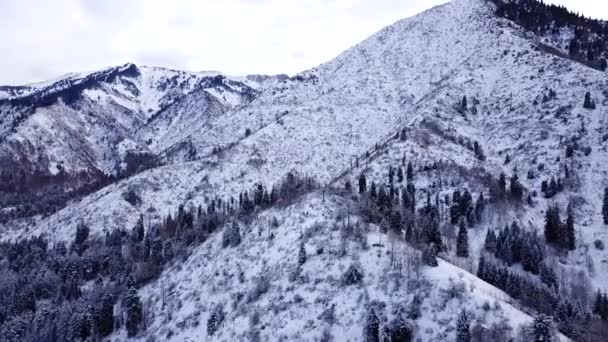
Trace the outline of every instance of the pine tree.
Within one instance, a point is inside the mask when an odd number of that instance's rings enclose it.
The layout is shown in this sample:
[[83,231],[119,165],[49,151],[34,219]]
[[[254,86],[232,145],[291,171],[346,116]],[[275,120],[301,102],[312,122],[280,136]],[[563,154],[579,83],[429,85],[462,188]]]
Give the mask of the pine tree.
[[487,232],[485,240],[484,247],[489,253],[495,254],[496,252],[497,243],[495,234],[493,230],[489,229]]
[[569,203],[567,211],[567,217],[565,227],[565,234],[563,243],[564,247],[570,250],[576,250],[576,241],[574,223],[574,217],[572,205],[573,204]]
[[393,167],[391,166],[389,166],[389,171],[388,176],[389,180],[389,184],[393,184],[394,180],[395,171]]
[[591,98],[591,94],[590,92],[586,92],[584,99],[584,102],[583,107],[586,109],[595,109],[595,104],[593,100]]
[[152,243],[150,253],[150,259],[152,263],[156,266],[160,266],[162,264],[163,258],[163,244],[161,239],[160,238],[156,238]]
[[531,328],[531,334],[534,342],[549,342],[553,340],[555,333],[555,329],[553,319],[551,316],[541,314],[535,318]]
[[402,183],[404,178],[403,170],[401,166],[399,166],[397,170],[397,179],[398,183]]
[[144,261],[148,261],[149,257],[150,259],[151,251],[151,244],[152,246],[151,240],[148,235],[144,238],[143,257]]
[[437,267],[438,263],[436,257],[436,251],[437,247],[431,244],[432,245],[427,246],[423,252],[422,256],[423,262],[427,265],[431,267]]
[[499,175],[498,186],[498,194],[500,199],[504,198],[506,191],[506,177],[504,173],[502,173]]
[[164,243],[163,252],[163,259],[165,263],[170,262],[174,257],[174,253],[171,241],[167,241]]
[[411,183],[413,180],[414,176],[412,163],[410,162],[409,161],[407,167],[406,172],[406,176],[408,183]]
[[480,258],[477,271],[477,277],[483,280],[486,280],[486,266],[485,257],[482,255]]
[[143,215],[140,215],[140,216],[134,228],[133,229],[132,236],[134,241],[136,242],[140,242],[143,240],[144,236],[144,220]]
[[468,232],[468,228],[466,226],[465,218],[461,218],[459,225],[457,240],[456,251],[457,256],[467,258],[469,255]]
[[362,194],[366,192],[367,190],[367,183],[365,175],[362,173],[359,178],[359,182],[358,180],[359,186],[359,193]]
[[114,314],[113,310],[114,306],[114,296],[110,293],[105,293],[100,300],[97,306],[95,313],[95,324],[97,332],[103,337],[109,335],[113,331],[114,325]]
[[376,186],[375,182],[372,182],[370,190],[370,196],[371,198],[375,198],[377,197],[377,193]]
[[303,239],[301,241],[298,257],[298,263],[300,266],[304,264],[306,262],[307,258],[305,246]]
[[241,241],[240,230],[238,223],[235,220],[231,225],[227,225],[224,231],[222,238],[222,245],[224,248],[229,246],[234,247],[240,244]]
[[401,232],[402,218],[399,210],[393,210],[390,215],[389,219],[390,229],[394,232],[400,235]]
[[469,318],[465,310],[462,310],[457,322],[456,338],[456,342],[471,342],[470,322]]
[[467,97],[465,96],[463,96],[463,97],[460,104],[460,108],[461,112],[465,112],[467,109],[468,105],[467,101]]
[[83,223],[82,222],[78,224],[76,228],[76,232],[73,244],[73,250],[75,251],[80,255],[82,254],[87,247],[86,242],[89,236],[89,227]]
[[560,220],[559,213],[559,207],[556,205],[551,205],[547,210],[545,216],[545,228],[544,233],[547,243],[554,243],[559,242],[561,226],[562,224]]
[[523,187],[519,181],[517,174],[513,174],[511,178],[510,189],[511,196],[513,200],[520,202],[522,200],[524,192],[524,188]]
[[406,231],[405,236],[406,242],[411,243],[413,242],[414,236],[413,226],[410,224],[409,223],[406,227]]
[[604,224],[608,225],[608,187],[606,187],[604,191],[604,193],[602,209],[603,220]]
[[366,324],[364,330],[364,342],[380,342],[379,331],[379,320],[377,315],[373,307],[369,307]]
[[125,325],[128,333],[128,337],[133,337],[137,335],[143,317],[142,312],[142,305],[136,289],[132,283],[128,289],[125,298],[126,318]]
[[482,221],[483,216],[483,212],[485,208],[485,200],[483,194],[484,193],[480,193],[476,202],[474,211],[476,220],[478,223]]
[[222,304],[217,304],[214,308],[209,317],[207,321],[207,333],[209,336],[213,336],[223,321],[225,317],[225,314],[221,305]]

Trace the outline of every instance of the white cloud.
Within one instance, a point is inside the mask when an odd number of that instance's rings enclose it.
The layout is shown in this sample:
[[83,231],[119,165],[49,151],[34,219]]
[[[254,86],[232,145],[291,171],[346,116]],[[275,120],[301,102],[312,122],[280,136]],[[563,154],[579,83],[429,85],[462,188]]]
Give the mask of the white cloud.
[[[93,70],[108,66],[131,62],[192,70],[218,70],[230,74],[265,73],[295,73],[317,65],[334,57],[342,51],[359,42],[383,27],[447,0],[196,0],[163,1],[159,0],[54,0],[21,0],[17,1],[0,1],[0,35],[3,41],[0,45],[0,84],[18,84],[47,79],[72,71]],[[607,7],[592,0],[554,0],[591,15],[608,18]]]

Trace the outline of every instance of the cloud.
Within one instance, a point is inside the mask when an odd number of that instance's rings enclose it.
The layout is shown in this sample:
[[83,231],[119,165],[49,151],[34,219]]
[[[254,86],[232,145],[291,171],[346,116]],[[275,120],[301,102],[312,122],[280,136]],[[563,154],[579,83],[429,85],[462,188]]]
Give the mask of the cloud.
[[[172,1],[150,0],[53,0],[21,0],[17,1],[0,1],[0,36],[4,37],[0,49],[0,84],[20,84],[48,79],[73,71],[94,70],[109,66],[131,62],[192,70],[220,70],[229,74],[268,73],[294,73],[313,67],[334,57],[387,25],[447,0],[188,0]],[[608,18],[607,7],[594,0],[553,0],[585,12]]]

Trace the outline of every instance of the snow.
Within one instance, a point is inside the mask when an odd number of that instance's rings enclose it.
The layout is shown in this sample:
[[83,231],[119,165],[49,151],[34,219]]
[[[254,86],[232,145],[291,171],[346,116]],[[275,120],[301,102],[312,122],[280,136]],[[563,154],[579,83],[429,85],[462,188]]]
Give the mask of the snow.
[[[605,74],[538,49],[537,41],[511,23],[495,17],[484,0],[456,0],[390,26],[324,64],[283,82],[253,83],[243,78],[229,78],[218,87],[200,87],[202,81],[219,73],[191,73],[139,66],[140,76],[86,91],[87,101],[78,111],[61,104],[38,110],[24,122],[10,139],[43,147],[51,169],[61,161],[67,170],[94,166],[110,171],[126,150],[147,150],[162,157],[167,165],[151,169],[100,190],[27,227],[27,222],[10,222],[0,238],[4,240],[46,232],[56,240],[70,240],[80,219],[88,223],[95,234],[116,227],[132,227],[141,213],[155,223],[180,205],[206,205],[212,196],[228,197],[250,189],[259,181],[269,186],[291,171],[315,175],[322,184],[343,185],[347,179],[354,185],[361,172],[380,185],[386,183],[389,165],[397,167],[404,156],[414,164],[420,204],[429,194],[444,196],[466,186],[475,195],[487,190],[486,177],[517,172],[520,180],[529,190],[539,190],[542,179],[563,174],[566,142],[580,135],[580,145],[593,147],[588,157],[579,149],[572,160],[567,161],[574,180],[563,193],[550,200],[535,196],[535,207],[508,207],[488,214],[485,222],[470,232],[473,261],[479,254],[487,229],[501,228],[515,220],[524,228],[542,232],[545,208],[554,201],[565,207],[568,200],[582,198],[576,212],[577,250],[560,260],[562,267],[589,275],[593,289],[608,289],[608,254],[592,247],[596,238],[608,244],[608,231],[601,221],[601,200],[608,181],[604,166],[608,160],[605,113],[608,100],[604,92],[608,85]],[[285,290],[266,295],[257,303],[269,328],[261,334],[311,340],[321,333],[316,316],[332,302],[343,303],[337,310],[342,324],[331,329],[338,340],[358,340],[366,301],[375,299],[391,304],[411,300],[410,294],[381,289],[386,263],[386,249],[357,250],[345,259],[314,257],[304,268],[311,279],[321,279],[319,283],[291,285],[285,276],[296,258],[300,231],[318,222],[327,226],[306,245],[310,256],[317,244],[336,249],[337,234],[328,226],[341,204],[335,197],[324,203],[314,195],[296,206],[267,212],[251,228],[244,244],[234,251],[220,249],[218,236],[199,248],[185,263],[162,275],[160,280],[143,289],[146,297],[158,301],[163,291],[169,291],[174,303],[164,309],[152,304],[157,315],[149,331],[165,337],[171,328],[174,340],[204,340],[208,309],[218,302],[232,303],[232,295],[247,291],[266,263],[266,269],[273,271],[272,288]],[[439,268],[425,270],[424,276],[431,284],[426,311],[437,315],[418,323],[424,341],[451,339],[449,330],[463,306],[478,312],[485,301],[500,303],[500,312],[488,314],[487,323],[509,318],[514,327],[530,320],[507,295],[465,272],[468,266],[458,267],[441,261]],[[329,276],[337,277],[357,257],[366,271],[365,288],[338,289]],[[241,314],[232,309],[218,339],[242,338],[247,330],[251,305]],[[440,289],[455,283],[465,283],[466,293],[459,301],[443,303]],[[476,116],[470,110],[464,117],[454,108],[464,96],[478,101]],[[275,243],[266,240],[270,214],[282,218]],[[488,159],[482,163],[460,140],[478,141]],[[133,188],[144,202],[137,208],[122,200],[122,193]],[[179,330],[174,327],[197,310],[199,326]],[[590,91],[598,107],[594,110],[582,109],[584,92]],[[187,160],[179,153],[185,145],[197,151],[194,160]],[[237,264],[244,270],[246,282],[238,284],[233,276]],[[394,136],[406,127],[408,140],[400,141]],[[245,89],[258,89],[251,100],[241,93]],[[272,304],[287,303],[287,309],[272,312]],[[440,162],[445,168],[425,170],[425,166]],[[556,98],[543,101],[550,88],[556,92]],[[75,153],[73,146],[85,146],[86,154]],[[139,96],[130,92],[130,82],[139,90]],[[537,175],[532,180],[525,177],[530,169]],[[382,238],[371,230],[370,241]],[[295,293],[305,300],[296,304]],[[162,90],[165,81],[174,85]]]
[[[336,217],[350,205],[341,198],[314,192],[299,203],[282,209],[273,209],[263,213],[249,226],[240,222],[243,243],[235,248],[221,248],[221,232],[216,234],[201,246],[183,263],[177,263],[161,275],[159,280],[139,291],[151,316],[146,334],[141,336],[142,341],[147,335],[172,341],[227,340],[246,340],[252,329],[259,331],[261,340],[281,340],[316,341],[324,330],[329,330],[337,341],[361,341],[367,307],[372,303],[383,303],[387,307],[379,314],[383,323],[393,318],[392,312],[400,305],[409,305],[416,294],[423,295],[422,317],[415,321],[416,338],[426,341],[454,340],[456,319],[463,308],[471,312],[472,324],[480,324],[489,327],[494,323],[505,322],[513,327],[511,334],[515,334],[519,325],[531,323],[531,317],[514,306],[506,294],[460,269],[440,260],[438,268],[423,267],[418,277],[414,269],[406,267],[407,258],[417,252],[399,241],[393,245],[375,244],[378,240],[387,241],[386,235],[377,233],[377,227],[372,226],[368,237],[370,248],[364,250],[355,240],[349,243],[347,256],[339,257],[340,241]],[[211,338],[207,336],[206,326],[210,312],[219,302],[227,315],[216,334]],[[340,285],[341,276],[352,263],[360,264],[364,274],[362,285]],[[291,280],[289,275],[296,269],[299,241],[303,235],[308,259],[302,267],[299,279]],[[256,283],[256,279],[263,275],[270,280],[270,288],[256,299],[247,299]],[[322,313],[335,305],[335,324],[324,320]],[[450,298],[446,292],[461,285],[462,291],[454,298]],[[259,315],[259,323],[252,327],[249,318],[256,311]],[[395,253],[395,259],[403,265],[401,269],[391,265],[391,253]],[[276,217],[279,227],[272,227],[270,223]],[[122,332],[113,337],[119,339],[124,337]],[[482,308],[486,303],[492,307],[486,310]]]

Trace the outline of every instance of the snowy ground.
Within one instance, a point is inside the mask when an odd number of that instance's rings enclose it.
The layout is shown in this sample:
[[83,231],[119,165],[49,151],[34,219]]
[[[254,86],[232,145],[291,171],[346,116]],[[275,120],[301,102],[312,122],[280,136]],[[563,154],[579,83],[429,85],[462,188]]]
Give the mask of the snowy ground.
[[[418,273],[410,260],[416,251],[398,241],[387,243],[387,236],[378,232],[375,226],[369,227],[368,248],[364,249],[359,242],[350,240],[345,255],[341,256],[340,219],[350,206],[342,197],[313,193],[294,205],[281,209],[273,209],[263,213],[250,225],[240,223],[243,242],[236,248],[221,248],[221,231],[194,251],[184,263],[179,262],[162,274],[159,280],[139,291],[146,307],[148,327],[141,340],[149,336],[174,341],[214,341],[247,340],[255,330],[260,334],[260,340],[315,341],[327,330],[338,341],[360,341],[368,305],[373,302],[384,310],[378,310],[383,325],[394,317],[394,311],[401,306],[410,307],[415,294],[423,298],[421,309],[422,317],[415,321],[416,336],[424,341],[454,340],[456,320],[463,308],[472,314],[472,325],[480,324],[487,328],[496,323],[504,323],[512,327],[511,334],[515,334],[520,325],[530,323],[531,317],[516,308],[509,296],[461,269],[441,260],[437,269],[421,265]],[[365,276],[361,285],[341,285],[342,275],[353,262],[359,264]],[[207,334],[207,321],[211,312],[218,304],[222,306],[226,316],[218,331],[211,338]],[[296,280],[290,280],[290,276],[296,269],[299,246],[303,235],[308,258]],[[267,291],[255,296],[260,276],[268,280]],[[334,319],[327,319],[324,312],[334,306]],[[117,340],[124,338],[123,332],[111,338]],[[276,218],[280,224],[275,227],[270,223]],[[351,223],[357,222],[356,216],[350,216]]]

